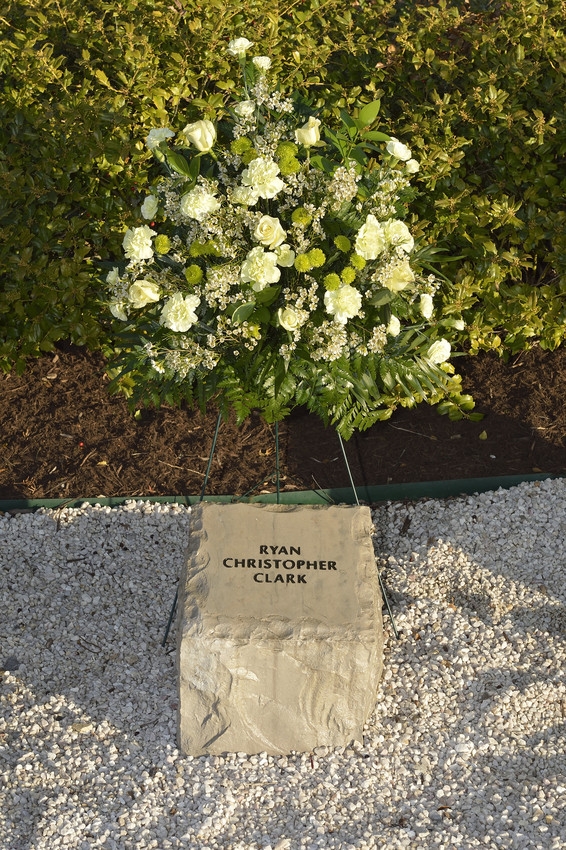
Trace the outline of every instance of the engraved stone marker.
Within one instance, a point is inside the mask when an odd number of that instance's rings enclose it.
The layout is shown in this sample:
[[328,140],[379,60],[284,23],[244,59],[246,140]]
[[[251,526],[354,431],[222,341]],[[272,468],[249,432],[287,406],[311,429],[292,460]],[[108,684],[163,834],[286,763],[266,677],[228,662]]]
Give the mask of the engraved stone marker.
[[178,623],[179,747],[187,755],[218,754],[229,751],[280,754],[309,751],[318,746],[340,746],[362,737],[363,725],[374,706],[382,667],[383,643],[380,590],[371,537],[371,514],[367,507],[334,506],[330,507],[202,503],[192,508],[188,560],[180,582]]

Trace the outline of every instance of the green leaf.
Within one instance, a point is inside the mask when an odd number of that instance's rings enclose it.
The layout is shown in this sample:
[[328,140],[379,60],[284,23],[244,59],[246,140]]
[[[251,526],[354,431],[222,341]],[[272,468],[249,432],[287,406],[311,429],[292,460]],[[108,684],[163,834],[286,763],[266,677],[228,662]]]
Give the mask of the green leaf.
[[382,306],[391,302],[394,298],[395,294],[388,289],[384,288],[375,293],[370,300],[370,303],[375,306]]
[[94,73],[97,78],[102,84],[108,88],[112,88],[105,72],[100,69],[96,69]]
[[363,140],[376,141],[383,141],[387,142],[390,141],[391,137],[384,133],[377,131],[368,131],[362,133]]
[[256,302],[258,305],[262,304],[267,306],[274,302],[279,294],[280,290],[280,286],[268,286],[256,293]]
[[253,320],[259,324],[267,324],[270,320],[271,314],[268,308],[264,306],[261,306],[254,310],[251,317]]
[[340,112],[340,117],[343,123],[346,127],[348,131],[350,138],[354,139],[358,133],[358,127],[355,120],[343,109]]
[[254,310],[256,306],[255,301],[251,301],[240,305],[234,311],[231,318],[233,324],[240,324],[245,321],[250,317]]
[[[345,155],[348,147],[348,141],[337,134],[333,133],[332,131],[325,127],[324,132],[325,135],[339,152],[343,156]],[[312,163],[312,157],[311,160]]]
[[[169,151],[166,156],[167,162],[170,168],[177,173],[184,176],[194,178],[194,175],[189,164],[183,155]],[[196,156],[195,159],[200,160]]]
[[370,126],[375,120],[380,111],[381,103],[380,99],[367,104],[360,110],[357,121],[358,125],[361,129],[366,126]]
[[335,165],[334,163],[325,157],[318,155],[314,155],[316,156],[311,156],[310,161],[311,165],[312,165],[319,170],[327,173],[331,173],[334,171]]

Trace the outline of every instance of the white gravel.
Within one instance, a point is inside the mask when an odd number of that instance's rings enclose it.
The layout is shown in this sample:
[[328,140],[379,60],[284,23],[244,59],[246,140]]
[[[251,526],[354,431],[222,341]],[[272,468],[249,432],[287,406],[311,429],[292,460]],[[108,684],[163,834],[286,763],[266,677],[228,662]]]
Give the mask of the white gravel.
[[0,517],[0,696],[0,850],[212,848],[292,850],[300,848],[538,848],[548,850],[566,847],[566,480],[549,480],[459,499],[388,504],[376,511],[376,548],[393,600],[400,641],[393,638],[388,618],[385,669],[377,706],[362,741],[344,750],[280,757],[232,755],[196,759],[180,755],[175,746],[176,682],[174,668],[174,633],[163,650],[161,642],[186,542],[190,512],[183,507],[129,503],[121,509],[90,507]]

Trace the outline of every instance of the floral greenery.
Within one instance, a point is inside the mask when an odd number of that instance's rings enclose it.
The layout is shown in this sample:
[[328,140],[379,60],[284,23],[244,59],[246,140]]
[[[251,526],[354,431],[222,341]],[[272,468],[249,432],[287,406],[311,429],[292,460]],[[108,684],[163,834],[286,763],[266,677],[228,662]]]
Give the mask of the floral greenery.
[[157,181],[141,206],[141,215],[150,223],[127,229],[123,243],[127,264],[109,272],[110,309],[125,325],[116,345],[122,350],[120,376],[135,374],[138,399],[151,391],[160,398],[197,397],[204,404],[213,397],[225,409],[233,406],[240,422],[256,407],[269,422],[281,419],[296,405],[305,404],[346,437],[389,416],[397,404],[444,396],[449,383],[449,342],[427,334],[439,283],[432,274],[419,275],[413,237],[399,216],[405,213],[410,177],[420,169],[407,146],[372,127],[379,111],[380,101],[369,103],[351,117],[342,111],[340,129],[321,128],[321,121],[268,82],[271,59],[261,55],[247,61],[248,39],[231,40],[228,51],[240,59],[245,90],[217,111],[216,122],[207,117],[188,124],[176,136],[176,147],[169,147],[175,133],[167,127],[151,129],[145,143],[166,167],[167,176]]

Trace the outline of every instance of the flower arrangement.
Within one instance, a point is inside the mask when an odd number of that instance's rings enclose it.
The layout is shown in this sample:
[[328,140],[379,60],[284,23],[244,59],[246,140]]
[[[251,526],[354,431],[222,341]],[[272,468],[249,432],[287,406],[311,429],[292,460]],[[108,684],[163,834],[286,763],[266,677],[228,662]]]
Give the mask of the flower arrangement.
[[237,37],[227,49],[240,62],[244,81],[241,95],[208,116],[187,124],[177,133],[166,127],[150,130],[145,143],[168,173],[156,180],[140,208],[145,224],[127,229],[123,242],[126,261],[107,275],[108,301],[112,314],[124,323],[120,339],[120,377],[135,372],[143,394],[156,401],[198,400],[203,406],[213,397],[225,411],[233,407],[241,421],[255,408],[269,421],[281,420],[295,405],[306,405],[345,437],[389,416],[397,405],[442,398],[449,379],[450,344],[437,336],[432,324],[438,280],[419,271],[413,236],[402,219],[410,194],[410,178],[420,167],[405,144],[372,128],[379,113],[379,101],[362,105],[353,117],[343,112],[339,129],[324,127],[311,108],[269,84],[271,59],[262,55],[247,59],[252,42]]

